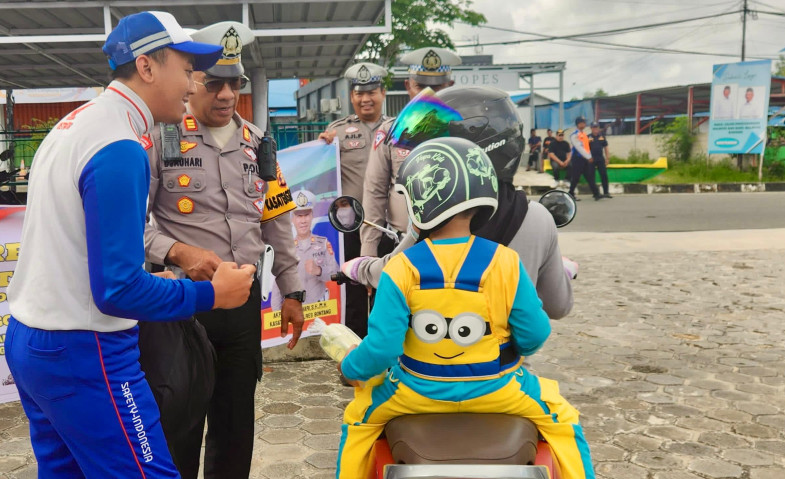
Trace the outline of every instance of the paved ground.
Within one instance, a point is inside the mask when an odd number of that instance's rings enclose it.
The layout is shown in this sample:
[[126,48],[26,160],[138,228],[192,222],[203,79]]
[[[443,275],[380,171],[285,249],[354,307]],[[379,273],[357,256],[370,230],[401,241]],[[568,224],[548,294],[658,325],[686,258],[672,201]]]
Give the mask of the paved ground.
[[[580,411],[600,479],[696,479],[700,478],[785,479],[785,270],[781,267],[785,248],[785,230],[770,230],[768,243],[759,240],[757,232],[736,232],[730,244],[722,241],[724,231],[684,248],[684,233],[660,233],[655,241],[644,235],[591,233],[593,241],[613,245],[601,253],[588,253],[585,233],[564,233],[563,251],[581,263],[581,272],[575,284],[575,309],[569,317],[554,323],[553,335],[542,351],[529,360],[536,373],[559,380],[564,394]],[[327,361],[271,363],[257,392],[257,435],[252,477],[257,478],[333,478],[341,411],[350,398],[351,390],[338,386],[334,365]],[[17,403],[0,406],[0,473],[7,478],[33,478],[36,472],[23,413]],[[649,252],[647,246],[660,243],[662,252]]]
[[763,193],[662,194],[626,194],[616,195],[611,199],[596,201],[588,194],[577,196],[583,201],[577,202],[577,217],[561,231],[565,232],[580,231],[619,232],[735,230],[785,227],[785,209],[779,206],[785,204],[785,192],[767,192]]

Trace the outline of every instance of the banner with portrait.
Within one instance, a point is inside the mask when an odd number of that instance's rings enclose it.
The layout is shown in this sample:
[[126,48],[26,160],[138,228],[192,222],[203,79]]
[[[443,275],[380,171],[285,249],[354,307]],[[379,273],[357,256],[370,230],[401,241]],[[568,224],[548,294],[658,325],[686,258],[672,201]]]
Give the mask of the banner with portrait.
[[771,60],[763,60],[714,65],[711,92],[711,98],[708,152],[730,154],[761,154],[765,148],[771,78]]
[[0,403],[4,403],[19,400],[19,396],[17,390],[6,361],[5,350],[5,339],[10,313],[7,298],[7,288],[15,269],[20,247],[20,242],[25,206],[0,206],[0,335]]
[[[330,279],[330,275],[337,272],[343,260],[342,236],[330,225],[327,214],[329,206],[340,194],[339,142],[328,143],[318,140],[287,148],[278,152],[278,162],[295,206],[289,214],[292,220],[292,237],[298,261],[298,274],[306,294],[303,308],[305,323],[302,337],[312,336],[309,327],[317,317],[329,324],[342,322],[343,289]],[[280,338],[280,332],[282,295],[275,285],[269,299],[262,304],[262,347],[265,348],[287,343],[291,337]]]

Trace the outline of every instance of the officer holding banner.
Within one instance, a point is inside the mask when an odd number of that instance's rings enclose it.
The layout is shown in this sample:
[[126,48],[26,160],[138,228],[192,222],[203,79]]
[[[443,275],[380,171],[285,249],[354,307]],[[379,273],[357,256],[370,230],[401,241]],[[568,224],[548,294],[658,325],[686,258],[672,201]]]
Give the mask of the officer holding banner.
[[[377,132],[368,162],[362,203],[366,213],[366,220],[381,225],[386,224],[399,231],[406,232],[408,224],[408,217],[404,198],[393,190],[399,168],[408,155],[410,150],[383,143],[395,119],[389,119],[383,123]],[[404,81],[410,99],[427,87],[437,91],[455,84],[451,77],[451,67],[461,64],[461,58],[451,50],[435,47],[426,47],[409,52],[401,57],[400,62],[409,65],[409,78]],[[382,256],[393,250],[392,240],[388,242],[380,231],[364,225],[361,230],[362,247],[361,252],[362,256]]]
[[[350,85],[350,98],[355,113],[331,123],[319,137],[330,144],[336,137],[340,147],[341,182],[342,194],[354,197],[362,202],[363,196],[363,186],[369,154],[373,145],[375,132],[386,118],[382,113],[386,93],[382,82],[387,73],[387,69],[375,64],[363,62],[348,68],[344,75]],[[362,337],[366,334],[368,312],[368,293],[365,287],[354,284],[346,284],[346,293],[345,324]],[[344,259],[348,260],[360,256],[360,232],[344,233]]]
[[[267,243],[274,247],[275,255],[272,271],[285,298],[282,306],[281,335],[285,335],[292,324],[293,336],[288,345],[291,349],[297,342],[303,328],[303,293],[293,246],[289,213],[295,206],[283,177],[277,169],[277,180],[264,181],[259,171],[275,170],[274,157],[263,154],[264,133],[236,113],[240,90],[247,82],[241,62],[241,47],[255,40],[251,30],[238,22],[221,22],[192,33],[193,38],[205,43],[223,46],[223,54],[214,67],[194,74],[196,93],[189,98],[187,113],[177,125],[156,127],[146,144],[151,170],[149,208],[152,224],[145,233],[145,244],[148,260],[154,263],[178,266],[192,280],[209,279],[221,260],[255,264]],[[254,391],[262,373],[260,287],[255,280],[249,300],[242,307],[195,315],[204,327],[217,355],[215,387],[208,410],[204,478],[248,478],[252,455],[254,431]],[[202,429],[195,428],[196,447],[178,465],[184,477],[197,477]]]

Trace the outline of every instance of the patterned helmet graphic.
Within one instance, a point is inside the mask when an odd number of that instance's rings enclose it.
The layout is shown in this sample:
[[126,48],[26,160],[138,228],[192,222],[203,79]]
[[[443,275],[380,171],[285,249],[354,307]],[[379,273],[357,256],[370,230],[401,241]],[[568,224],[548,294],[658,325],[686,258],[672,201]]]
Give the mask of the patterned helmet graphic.
[[430,230],[445,222],[457,214],[475,207],[481,207],[481,211],[476,215],[472,223],[473,228],[481,226],[492,216],[498,206],[498,181],[493,165],[487,155],[479,146],[465,139],[447,137],[427,141],[414,148],[399,169],[395,190],[406,197],[408,212],[413,224],[422,230]]

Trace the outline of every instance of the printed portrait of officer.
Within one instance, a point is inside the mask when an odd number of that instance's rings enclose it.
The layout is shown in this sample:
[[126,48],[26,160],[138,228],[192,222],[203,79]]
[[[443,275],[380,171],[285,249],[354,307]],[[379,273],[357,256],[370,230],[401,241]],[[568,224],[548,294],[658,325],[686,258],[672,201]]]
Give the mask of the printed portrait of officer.
[[[296,255],[298,262],[298,274],[305,290],[305,304],[322,301],[330,298],[326,283],[331,281],[331,275],[339,271],[339,266],[335,256],[333,247],[326,237],[313,234],[312,227],[314,216],[315,196],[312,192],[303,189],[294,193],[293,198],[297,208],[291,212],[292,223],[295,231],[294,241]],[[271,306],[274,311],[279,310],[283,300],[276,285],[272,292]]]

